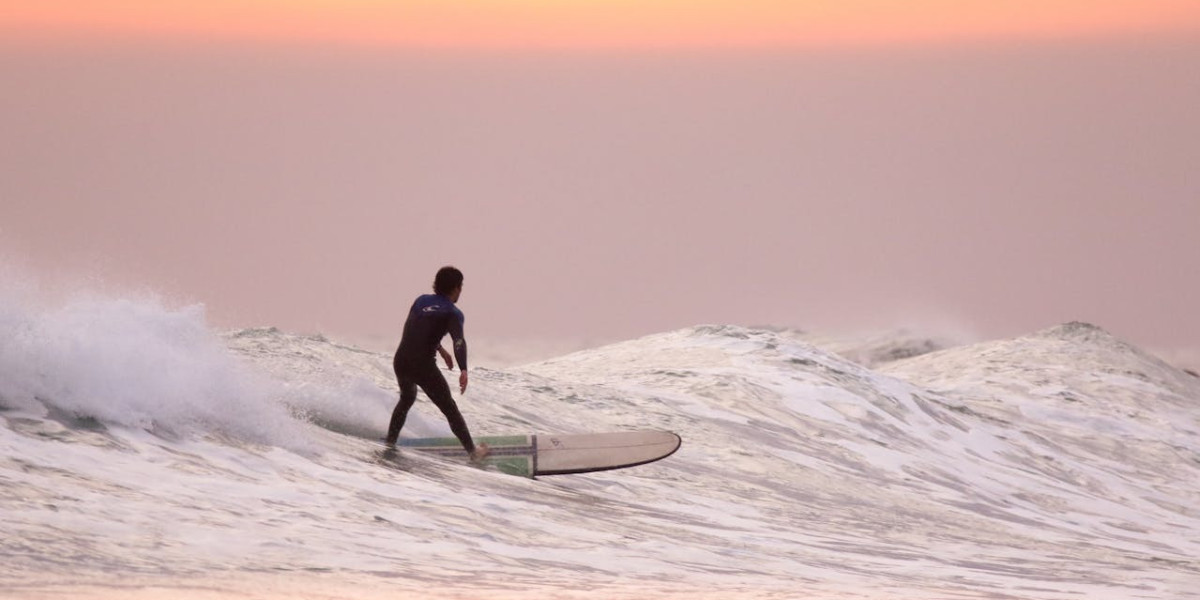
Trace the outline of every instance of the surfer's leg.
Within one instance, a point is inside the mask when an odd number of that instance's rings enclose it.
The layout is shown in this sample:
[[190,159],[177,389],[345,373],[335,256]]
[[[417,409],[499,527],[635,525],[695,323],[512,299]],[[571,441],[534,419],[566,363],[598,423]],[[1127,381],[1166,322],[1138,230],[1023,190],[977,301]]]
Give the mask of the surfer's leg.
[[474,453],[475,445],[471,437],[469,429],[456,404],[451,395],[449,387],[441,373],[437,371],[435,366],[431,373],[423,374],[420,383],[421,388],[444,415],[452,431],[466,450],[470,453]]
[[398,375],[400,390],[400,398],[394,409],[391,419],[386,442],[389,445],[394,445],[398,438],[399,434],[405,423],[407,414],[412,407],[416,399],[417,393],[417,385],[411,380]]

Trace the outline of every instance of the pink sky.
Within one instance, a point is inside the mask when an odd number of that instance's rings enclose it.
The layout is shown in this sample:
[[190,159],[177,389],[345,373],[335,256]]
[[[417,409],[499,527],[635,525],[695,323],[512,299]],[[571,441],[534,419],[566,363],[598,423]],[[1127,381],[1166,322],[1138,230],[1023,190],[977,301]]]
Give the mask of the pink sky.
[[906,324],[968,327],[983,336],[1017,335],[1069,320],[1088,320],[1144,346],[1195,346],[1200,339],[1200,180],[1195,173],[1200,151],[1200,41],[1161,34],[1082,40],[972,43],[893,48],[592,53],[452,52],[163,42],[11,44],[0,46],[0,255],[51,280],[98,276],[120,287],[150,287],[183,301],[205,302],[219,327],[269,325],[336,335],[394,337],[413,296],[426,291],[436,267],[453,263],[465,270],[468,334],[496,337],[614,340],[701,323],[774,324],[837,332]]

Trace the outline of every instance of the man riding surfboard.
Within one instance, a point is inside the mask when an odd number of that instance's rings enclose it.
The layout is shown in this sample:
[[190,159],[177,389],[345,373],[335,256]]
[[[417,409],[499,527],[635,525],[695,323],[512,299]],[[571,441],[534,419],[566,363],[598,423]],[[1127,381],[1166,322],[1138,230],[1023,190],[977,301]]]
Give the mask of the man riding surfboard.
[[466,422],[452,397],[448,384],[437,368],[435,353],[441,352],[447,363],[453,367],[448,354],[440,345],[445,335],[450,334],[460,371],[459,382],[461,392],[465,393],[468,384],[467,347],[464,335],[465,314],[455,306],[462,293],[463,273],[458,269],[448,265],[437,272],[434,283],[434,294],[419,295],[410,309],[393,364],[400,390],[400,398],[393,412],[386,440],[387,446],[394,446],[404,425],[408,413],[415,402],[418,386],[442,412],[454,434],[475,462],[482,460],[490,451],[486,444],[475,445]]

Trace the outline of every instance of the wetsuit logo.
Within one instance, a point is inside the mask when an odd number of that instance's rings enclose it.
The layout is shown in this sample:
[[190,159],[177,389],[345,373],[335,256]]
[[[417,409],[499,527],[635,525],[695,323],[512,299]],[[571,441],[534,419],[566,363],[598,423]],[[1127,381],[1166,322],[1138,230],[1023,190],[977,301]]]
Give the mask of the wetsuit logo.
[[440,305],[435,304],[422,309],[422,312],[429,313],[438,312],[440,309]]

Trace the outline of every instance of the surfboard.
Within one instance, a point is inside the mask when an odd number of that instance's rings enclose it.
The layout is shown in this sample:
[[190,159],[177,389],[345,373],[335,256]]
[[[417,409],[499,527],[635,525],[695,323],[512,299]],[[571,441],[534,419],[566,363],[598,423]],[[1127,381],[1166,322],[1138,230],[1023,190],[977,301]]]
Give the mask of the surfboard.
[[[681,438],[675,433],[663,431],[630,431],[622,432],[550,435],[542,434],[476,437],[476,443],[487,443],[492,451],[482,464],[510,474],[528,477],[584,473],[625,468],[646,464],[665,458],[677,451],[681,445]],[[467,459],[467,453],[455,437],[399,439],[399,447],[434,454],[445,457]]]

